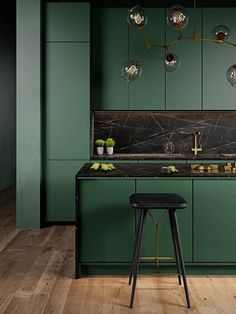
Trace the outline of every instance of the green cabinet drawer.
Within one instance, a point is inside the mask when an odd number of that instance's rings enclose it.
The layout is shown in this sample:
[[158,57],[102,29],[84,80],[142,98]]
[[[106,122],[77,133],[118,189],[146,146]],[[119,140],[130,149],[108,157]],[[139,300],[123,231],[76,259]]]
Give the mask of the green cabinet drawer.
[[[184,260],[187,262],[192,262],[192,180],[167,179],[157,180],[149,179],[151,180],[137,180],[137,193],[177,193],[184,197],[188,203],[188,208],[181,210],[177,210],[177,215],[179,223],[180,235],[182,241]],[[144,229],[144,235],[141,254],[144,257],[156,256],[156,230],[153,221],[148,214],[147,217]],[[169,257],[174,257],[174,253],[168,216],[167,214],[160,227],[160,256]],[[163,210],[151,210],[152,215],[157,219],[163,212]]]
[[165,71],[163,66],[164,50],[163,48],[155,48],[151,49],[144,54],[144,51],[146,47],[145,40],[145,33],[152,44],[165,44],[165,9],[161,8],[146,8],[145,10],[148,17],[148,22],[143,31],[137,29],[132,26],[129,27],[129,60],[137,60],[140,62],[142,69],[142,75],[135,81],[130,83],[129,100],[129,108],[137,110],[161,110],[165,108]]
[[46,41],[57,41],[62,42],[69,41],[90,41],[90,3],[77,3],[70,2],[66,3],[46,3]]
[[62,222],[75,220],[75,176],[78,171],[86,161],[46,161],[45,164],[45,217],[46,221],[62,221]]
[[93,69],[91,99],[93,110],[123,110],[128,109],[128,84],[122,77],[122,66],[128,59],[128,33],[127,12],[127,8],[95,8],[93,16],[93,40],[92,65]]
[[47,43],[46,48],[46,94],[45,117],[45,130],[46,136],[45,141],[45,147],[46,159],[89,159],[89,122],[90,118],[89,97],[89,44],[85,43]]
[[[182,40],[181,41],[169,49],[169,51],[178,55],[180,62],[180,66],[175,72],[166,72],[166,110],[201,110],[201,98],[202,90],[201,85],[202,75],[201,64],[202,60],[201,55],[202,44],[200,41]],[[183,34],[186,35],[191,36],[194,30],[194,24],[193,19],[194,13],[193,9],[188,9],[190,20],[188,26],[184,29]],[[175,40],[178,35],[178,31],[171,29],[167,24],[166,29],[166,37],[168,42]],[[197,33],[201,35],[201,9],[197,9],[196,13],[197,29]]]
[[[235,63],[236,52],[234,47],[224,44],[218,44],[207,41],[203,43],[203,109],[208,110],[235,110],[236,108],[236,101],[235,103],[236,95],[235,90],[226,79],[226,72],[229,67]],[[231,30],[230,36],[228,40],[232,42],[236,42],[236,21],[235,16],[236,12],[236,8],[203,8],[203,37],[211,37],[211,33],[213,28],[218,25],[225,25]]]
[[236,180],[225,179],[219,180],[203,180],[199,179],[194,181],[194,262],[236,262],[235,235],[236,209],[235,211],[236,197]]
[[135,181],[127,179],[94,179],[92,180],[81,180],[79,188],[79,204],[81,232],[80,233],[80,259],[82,263],[91,262],[130,262],[132,258],[132,251],[134,243],[134,211],[129,205],[129,197],[135,190]]

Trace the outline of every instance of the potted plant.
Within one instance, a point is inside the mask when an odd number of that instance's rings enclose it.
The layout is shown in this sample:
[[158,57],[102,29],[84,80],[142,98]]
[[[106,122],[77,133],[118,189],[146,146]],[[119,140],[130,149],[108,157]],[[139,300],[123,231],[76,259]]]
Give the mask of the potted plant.
[[99,155],[103,155],[104,149],[104,147],[105,141],[101,139],[97,139],[95,142],[95,144],[97,147],[97,154]]
[[115,140],[112,138],[107,138],[105,142],[106,147],[106,151],[108,155],[112,155],[113,153],[113,149],[115,145]]

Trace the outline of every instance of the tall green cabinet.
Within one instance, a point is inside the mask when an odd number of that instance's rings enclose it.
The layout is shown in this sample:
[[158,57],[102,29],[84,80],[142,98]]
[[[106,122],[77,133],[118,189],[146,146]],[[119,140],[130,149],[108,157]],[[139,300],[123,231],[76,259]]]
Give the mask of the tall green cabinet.
[[74,176],[83,163],[89,159],[90,133],[90,79],[89,75],[90,71],[90,33],[89,29],[90,21],[90,8],[88,3],[48,3],[46,6],[46,50],[45,58],[46,62],[45,67],[46,71],[45,86],[45,103],[44,108],[45,126],[44,130],[45,138],[44,154],[45,186],[45,201],[46,221],[74,221],[75,217],[74,200]]

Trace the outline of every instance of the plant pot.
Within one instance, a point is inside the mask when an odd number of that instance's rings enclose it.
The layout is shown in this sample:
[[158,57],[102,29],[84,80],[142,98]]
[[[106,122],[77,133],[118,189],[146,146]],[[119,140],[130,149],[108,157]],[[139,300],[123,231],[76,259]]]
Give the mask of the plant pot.
[[106,147],[106,151],[108,155],[112,155],[113,153],[113,147]]
[[97,147],[97,154],[99,155],[103,155],[104,151],[104,147]]

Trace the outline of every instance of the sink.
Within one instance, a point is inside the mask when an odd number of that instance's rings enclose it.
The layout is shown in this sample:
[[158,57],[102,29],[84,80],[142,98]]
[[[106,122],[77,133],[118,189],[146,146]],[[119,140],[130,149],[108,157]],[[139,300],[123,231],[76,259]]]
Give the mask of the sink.
[[179,157],[183,158],[186,156],[182,154],[170,154],[170,155],[163,153],[152,153],[148,154],[133,154],[137,156],[148,157],[152,157],[167,158],[174,158]]
[[220,154],[220,156],[225,157],[232,158],[236,158],[236,153],[227,153],[225,154]]

